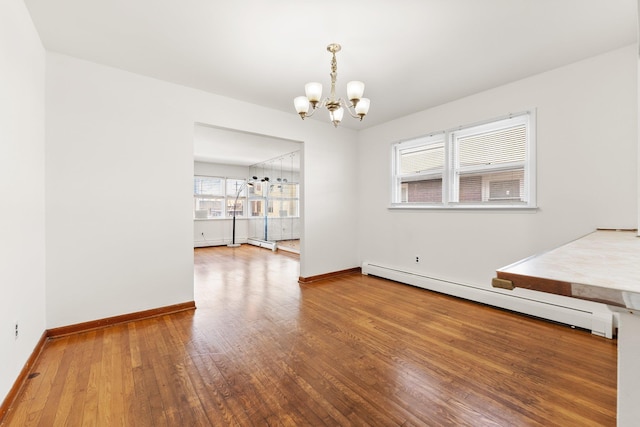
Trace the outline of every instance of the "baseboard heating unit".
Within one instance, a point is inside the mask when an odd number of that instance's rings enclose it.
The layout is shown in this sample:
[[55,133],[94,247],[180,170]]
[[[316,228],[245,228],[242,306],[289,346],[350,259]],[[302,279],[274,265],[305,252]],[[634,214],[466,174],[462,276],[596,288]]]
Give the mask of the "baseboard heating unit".
[[276,251],[277,247],[277,243],[273,241],[267,241],[258,239],[248,238],[247,243],[252,245],[259,246],[259,247],[271,249],[272,251]]
[[421,274],[364,261],[362,265],[362,273],[387,279],[457,297],[549,320],[584,329],[590,330],[593,334],[609,338],[613,338],[614,322],[614,314],[605,304],[554,295],[523,289],[516,289],[512,291],[505,291],[495,288],[483,288],[478,286],[458,283],[431,277]]

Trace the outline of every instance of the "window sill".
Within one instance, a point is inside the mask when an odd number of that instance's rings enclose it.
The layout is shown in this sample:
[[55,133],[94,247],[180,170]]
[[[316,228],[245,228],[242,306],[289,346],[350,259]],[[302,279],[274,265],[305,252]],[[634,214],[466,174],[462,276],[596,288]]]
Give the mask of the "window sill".
[[[233,220],[233,217],[221,217],[217,218],[193,218],[194,221],[214,221]],[[248,217],[238,216],[237,215],[236,220],[261,220],[265,218],[263,217]],[[268,220],[285,219],[298,219],[301,217],[267,217]]]
[[498,205],[487,206],[475,205],[435,205],[413,204],[393,204],[388,207],[389,210],[421,210],[444,211],[518,211],[535,212],[540,209],[536,206],[528,206],[506,205],[502,206]]

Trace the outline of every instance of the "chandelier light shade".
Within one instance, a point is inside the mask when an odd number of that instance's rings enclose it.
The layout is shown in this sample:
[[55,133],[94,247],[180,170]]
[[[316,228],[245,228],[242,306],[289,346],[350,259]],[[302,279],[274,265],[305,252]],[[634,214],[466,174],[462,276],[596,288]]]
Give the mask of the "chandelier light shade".
[[347,83],[347,92],[348,102],[340,98],[336,99],[335,92],[335,88],[337,76],[337,66],[336,53],[341,50],[341,45],[333,43],[327,46],[327,50],[332,54],[331,67],[331,88],[329,97],[322,99],[322,84],[318,82],[310,82],[305,85],[305,96],[299,96],[294,99],[294,105],[297,112],[303,120],[307,117],[311,117],[317,109],[325,107],[329,112],[330,120],[336,128],[342,120],[346,109],[352,117],[362,120],[369,110],[370,102],[369,98],[363,98],[365,84],[360,81],[351,81]]

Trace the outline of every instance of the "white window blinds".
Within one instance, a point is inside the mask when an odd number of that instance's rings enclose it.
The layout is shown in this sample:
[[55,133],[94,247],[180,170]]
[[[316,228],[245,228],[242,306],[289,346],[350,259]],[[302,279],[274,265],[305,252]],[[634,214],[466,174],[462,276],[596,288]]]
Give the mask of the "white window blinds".
[[458,150],[458,164],[461,167],[472,166],[480,166],[516,163],[521,163],[525,161],[526,155],[527,130],[525,124],[518,124],[515,126],[497,130],[493,130],[456,138]]
[[224,196],[224,178],[201,176],[194,176],[194,195],[222,196]]
[[246,195],[246,191],[245,180],[233,179],[227,178],[226,180],[227,196],[234,196],[238,195],[243,197]]
[[413,174],[438,170],[442,170],[444,166],[444,142],[434,143],[425,146],[414,148],[409,148],[400,150],[400,172],[402,175]]

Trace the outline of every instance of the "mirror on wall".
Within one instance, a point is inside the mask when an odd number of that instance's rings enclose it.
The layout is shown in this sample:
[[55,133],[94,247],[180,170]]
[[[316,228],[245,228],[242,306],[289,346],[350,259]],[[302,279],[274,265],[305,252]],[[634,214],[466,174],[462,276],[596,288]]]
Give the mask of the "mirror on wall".
[[300,152],[299,150],[265,161],[250,166],[250,176],[253,181],[249,189],[249,243],[299,253],[300,225]]

